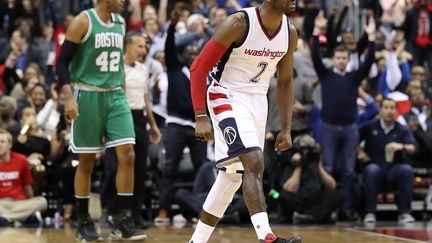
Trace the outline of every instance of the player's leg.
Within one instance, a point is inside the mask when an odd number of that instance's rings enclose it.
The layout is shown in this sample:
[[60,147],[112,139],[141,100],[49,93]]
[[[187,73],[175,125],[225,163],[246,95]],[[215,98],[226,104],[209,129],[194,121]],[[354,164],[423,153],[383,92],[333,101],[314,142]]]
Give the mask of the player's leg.
[[278,243],[300,243],[301,241],[299,237],[295,236],[289,239],[283,239],[274,235],[270,227],[267,213],[264,193],[262,183],[262,179],[264,168],[263,153],[259,150],[255,150],[243,154],[239,156],[244,168],[243,183],[242,189],[243,191],[243,197],[249,212],[251,216],[251,220],[258,238],[260,242],[271,243],[271,242]]
[[264,162],[263,150],[265,138],[265,130],[266,124],[263,118],[267,117],[267,101],[265,96],[249,96],[239,97],[239,105],[233,107],[245,114],[236,118],[238,134],[245,148],[239,156],[244,170],[242,190],[243,188],[243,197],[251,217],[251,221],[253,225],[259,240],[263,242],[270,243],[270,242],[287,243],[301,242],[300,238],[296,237],[287,240],[278,237],[274,235],[269,224],[269,220],[266,210],[265,196],[263,188],[262,179],[265,165]]
[[75,197],[77,204],[77,209],[78,225],[77,230],[76,239],[80,241],[87,241],[102,240],[102,236],[101,238],[96,231],[94,224],[89,214],[89,202],[91,187],[91,175],[94,167],[95,159],[95,153],[89,154],[79,154],[79,163],[76,170],[75,175],[74,183]]
[[243,191],[243,196],[249,212],[253,224],[259,239],[264,239],[267,234],[272,232],[269,225],[268,217],[266,211],[265,197],[264,196],[262,182],[262,178],[264,170],[264,165],[263,156],[262,152],[258,150],[254,150],[239,156],[244,168],[243,185],[242,187]]
[[223,171],[219,171],[216,180],[211,189],[209,193],[203,206],[203,209],[200,216],[200,219],[190,241],[192,243],[203,243],[207,242],[211,234],[219,221],[223,216],[225,212],[232,200],[235,193],[239,188],[242,182],[242,174],[236,173],[227,173]]
[[[237,160],[236,165],[241,166],[236,154],[246,148],[245,147],[239,136],[239,132],[235,117],[245,113],[238,109],[245,109],[240,106],[237,110],[237,105],[238,100],[234,99],[224,88],[215,85],[211,85],[209,89],[210,94],[224,94],[225,98],[219,98],[217,99],[209,98],[208,104],[214,130],[215,142],[215,157],[216,161]],[[223,215],[232,199],[235,192],[240,186],[242,179],[241,174],[237,174],[235,168],[230,174],[220,171],[213,186],[210,191],[203,206],[199,221],[190,242],[197,243],[207,242],[210,236],[218,222]],[[252,124],[246,124],[245,127]],[[219,196],[224,193],[223,197]],[[226,109],[219,109],[223,107]]]
[[117,214],[124,210],[131,210],[132,206],[133,193],[134,187],[134,162],[135,156],[134,149],[132,144],[126,144],[115,147],[116,154],[118,159],[118,165],[117,169],[115,182],[117,194],[116,202],[113,208],[113,214]]
[[79,163],[75,172],[74,187],[77,206],[78,224],[76,238],[79,240],[99,240],[103,239],[97,233],[93,222],[90,217],[88,208],[91,188],[91,177],[95,161],[95,154],[102,150],[102,139],[104,127],[102,120],[104,116],[103,106],[99,103],[98,92],[75,90],[75,95],[77,100],[79,116],[72,124],[72,134],[70,142],[70,146],[73,152],[79,154]]
[[136,229],[135,225],[132,218],[132,205],[134,185],[134,166],[135,154],[133,145],[135,142],[135,133],[131,111],[129,107],[123,90],[115,90],[117,91],[106,92],[104,99],[107,103],[106,137],[108,142],[106,144],[107,147],[115,147],[118,161],[116,177],[116,184],[117,194],[114,200],[114,204],[112,208],[113,214],[113,228],[111,237],[130,240],[140,240],[147,237],[145,233]]
[[90,195],[91,185],[91,176],[94,166],[95,158],[95,154],[79,154],[79,163],[76,170],[74,182],[75,195],[77,199],[78,203],[77,207],[78,215],[88,214],[88,200],[79,200],[82,199],[88,199]]

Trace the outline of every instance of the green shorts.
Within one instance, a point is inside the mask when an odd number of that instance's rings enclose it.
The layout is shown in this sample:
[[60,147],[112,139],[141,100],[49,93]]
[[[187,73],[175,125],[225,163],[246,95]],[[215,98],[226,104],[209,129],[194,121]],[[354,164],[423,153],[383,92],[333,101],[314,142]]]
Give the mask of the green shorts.
[[75,89],[74,95],[77,101],[79,117],[73,121],[72,126],[70,145],[71,150],[75,153],[96,153],[100,152],[107,147],[114,147],[126,144],[135,144],[135,135],[133,121],[130,108],[127,102],[124,90],[120,89],[100,92]]

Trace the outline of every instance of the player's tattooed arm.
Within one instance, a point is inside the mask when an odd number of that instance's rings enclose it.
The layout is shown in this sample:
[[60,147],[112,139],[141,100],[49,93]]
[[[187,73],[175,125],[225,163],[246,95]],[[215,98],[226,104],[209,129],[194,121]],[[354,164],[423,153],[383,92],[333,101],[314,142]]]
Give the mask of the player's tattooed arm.
[[293,55],[295,50],[297,46],[297,42],[298,36],[295,27],[290,24],[289,29],[290,34],[288,51],[280,61],[277,66],[277,105],[279,113],[281,124],[281,131],[278,135],[276,139],[275,150],[283,151],[291,147],[292,143],[290,134],[291,126],[291,120],[293,108],[294,100],[293,63]]
[[222,24],[216,32],[212,38],[213,39],[228,48],[233,44],[240,42],[246,33],[247,25],[246,14],[243,12],[238,12],[229,16]]

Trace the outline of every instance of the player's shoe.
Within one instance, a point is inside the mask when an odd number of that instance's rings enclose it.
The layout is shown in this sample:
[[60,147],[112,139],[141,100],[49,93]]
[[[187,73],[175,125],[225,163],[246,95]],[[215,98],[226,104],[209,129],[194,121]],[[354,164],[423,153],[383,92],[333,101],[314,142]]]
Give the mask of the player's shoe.
[[271,233],[268,233],[265,238],[264,240],[260,240],[260,243],[300,243],[302,242],[300,237],[296,236],[293,237],[289,239],[284,239],[277,236]]
[[75,239],[80,242],[99,241],[103,241],[103,239],[97,232],[94,223],[90,217],[89,215],[82,217],[78,217],[78,225]]
[[145,239],[148,236],[142,231],[137,229],[134,223],[134,221],[132,217],[130,212],[126,211],[124,212],[113,216],[113,228],[111,233],[111,237],[115,240],[132,241],[136,241]]

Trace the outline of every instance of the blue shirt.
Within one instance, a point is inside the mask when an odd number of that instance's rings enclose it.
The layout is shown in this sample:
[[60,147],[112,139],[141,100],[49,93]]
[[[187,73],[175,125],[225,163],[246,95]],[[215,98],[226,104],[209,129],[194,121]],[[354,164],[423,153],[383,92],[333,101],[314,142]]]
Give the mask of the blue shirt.
[[[393,142],[405,144],[411,144],[415,146],[417,151],[418,146],[416,141],[413,135],[410,130],[406,127],[397,122],[395,123],[393,128],[388,129],[384,129],[379,118],[371,121],[366,122],[360,127],[359,132],[360,138],[360,142],[365,142],[365,146],[364,149],[366,153],[371,159],[370,163],[383,164],[387,163],[385,160],[385,146],[389,143]],[[396,151],[394,157],[394,163],[402,163],[406,162],[406,153],[403,151]]]

